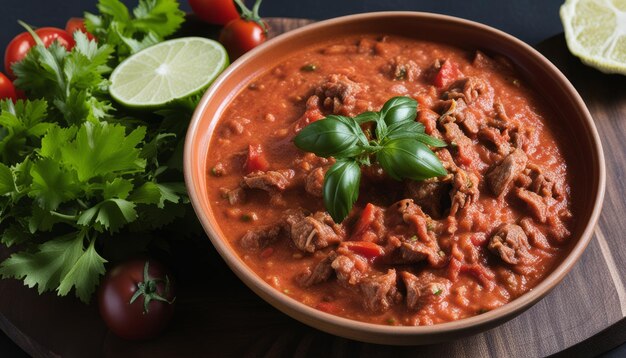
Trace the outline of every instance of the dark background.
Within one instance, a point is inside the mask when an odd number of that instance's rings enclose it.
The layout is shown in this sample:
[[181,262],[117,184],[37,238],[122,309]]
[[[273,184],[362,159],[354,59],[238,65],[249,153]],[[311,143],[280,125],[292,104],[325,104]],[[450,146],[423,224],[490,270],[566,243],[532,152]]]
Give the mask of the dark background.
[[[516,1],[494,0],[471,1],[465,0],[445,0],[441,1],[425,0],[317,0],[309,1],[287,0],[265,0],[261,8],[261,15],[267,17],[291,17],[325,19],[355,13],[378,11],[401,10],[424,11],[451,15],[484,23],[509,33],[530,44],[534,44],[562,32],[562,27],[558,13],[559,7],[564,0],[520,0]],[[4,0],[0,15],[0,55],[13,37],[24,30],[17,24],[17,19],[22,20],[34,27],[53,26],[63,28],[68,18],[82,16],[84,11],[95,12],[96,0]],[[23,352],[8,339],[4,334],[0,331],[0,357],[26,356]],[[618,357],[626,355],[626,346],[622,346],[606,356]],[[187,0],[180,0],[183,10],[190,11]],[[138,0],[121,0],[127,4],[133,6]]]

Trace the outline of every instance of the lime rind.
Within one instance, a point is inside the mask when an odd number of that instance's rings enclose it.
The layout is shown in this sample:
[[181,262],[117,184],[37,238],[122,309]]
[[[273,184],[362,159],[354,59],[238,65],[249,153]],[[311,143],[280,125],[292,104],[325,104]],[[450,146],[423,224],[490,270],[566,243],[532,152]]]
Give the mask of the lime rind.
[[564,27],[567,45],[570,51],[584,63],[606,73],[626,74],[626,0],[568,0],[561,6],[560,15]]
[[205,90],[227,66],[229,62],[227,53],[223,46],[216,41],[200,37],[186,37],[163,42],[136,53],[121,63],[113,72],[110,78],[111,84],[109,90],[112,98],[126,106],[139,108],[164,106],[171,102],[191,96]]

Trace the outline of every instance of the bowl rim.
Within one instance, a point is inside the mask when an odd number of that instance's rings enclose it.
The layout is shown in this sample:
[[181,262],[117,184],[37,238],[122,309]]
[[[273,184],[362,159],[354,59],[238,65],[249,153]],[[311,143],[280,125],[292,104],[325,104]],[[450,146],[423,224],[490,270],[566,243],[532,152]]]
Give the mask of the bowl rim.
[[[593,237],[593,232],[601,211],[605,193],[606,177],[605,161],[599,135],[592,117],[578,92],[559,69],[533,47],[511,35],[487,25],[473,21],[452,16],[426,12],[402,11],[382,11],[343,16],[313,23],[277,36],[249,52],[232,63],[213,83],[205,93],[195,111],[187,131],[184,149],[184,175],[192,206],[211,242],[234,273],[251,289],[274,307],[293,318],[310,325],[315,322],[317,328],[333,333],[356,339],[375,341],[361,337],[357,332],[365,332],[383,336],[414,337],[420,335],[426,336],[457,332],[484,326],[494,325],[520,313],[529,308],[558,285],[578,260]],[[217,232],[212,226],[207,214],[202,209],[200,197],[194,185],[192,159],[198,128],[209,102],[228,76],[268,48],[276,46],[302,33],[312,32],[323,27],[349,22],[363,21],[380,17],[401,17],[412,18],[416,21],[421,19],[436,20],[465,27],[471,27],[484,33],[490,33],[502,38],[525,53],[534,60],[542,63],[553,76],[553,80],[563,86],[563,91],[569,94],[576,105],[576,110],[584,120],[584,125],[590,130],[589,134],[594,151],[593,155],[598,174],[597,186],[595,190],[594,204],[589,219],[580,236],[567,256],[535,287],[514,300],[488,312],[475,316],[429,326],[394,326],[363,322],[330,314],[311,307],[281,293],[260,277],[240,258],[225,239],[220,238]],[[351,332],[337,330],[332,327],[349,327]],[[304,316],[297,315],[300,311]]]

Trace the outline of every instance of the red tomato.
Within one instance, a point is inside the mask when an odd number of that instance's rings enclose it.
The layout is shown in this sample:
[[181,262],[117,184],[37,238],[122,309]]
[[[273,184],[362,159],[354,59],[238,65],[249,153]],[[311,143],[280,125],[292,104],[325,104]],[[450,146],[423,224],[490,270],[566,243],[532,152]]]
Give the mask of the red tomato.
[[354,228],[351,240],[356,241],[360,240],[364,233],[369,229],[370,225],[374,222],[377,212],[381,209],[370,203],[368,203],[361,213],[359,218]]
[[440,89],[445,88],[453,82],[460,77],[461,73],[457,65],[449,60],[445,60],[435,77],[433,82],[434,86]]
[[[8,45],[5,51],[4,66],[6,72],[10,78],[15,78],[11,68],[12,64],[20,61],[26,56],[28,52],[36,43],[33,37],[27,32],[23,32],[15,37]],[[55,41],[57,41],[69,51],[74,47],[74,39],[64,30],[51,27],[46,27],[35,30],[35,32],[41,39],[44,45],[47,47]]]
[[231,21],[239,18],[239,13],[236,8],[234,2],[231,0],[189,0],[189,3],[194,13],[202,20],[209,23],[219,25],[224,25]]
[[249,145],[248,151],[248,155],[245,166],[247,173],[259,170],[261,171],[265,171],[269,169],[269,163],[265,157],[263,153],[262,147],[259,143],[255,145]]
[[151,259],[134,259],[122,263],[109,270],[101,284],[98,294],[99,308],[102,319],[113,333],[124,339],[147,339],[155,336],[165,328],[173,316],[174,306],[174,293],[175,289],[171,272],[158,262]]
[[257,22],[241,19],[237,19],[230,22],[220,31],[219,42],[224,45],[232,59],[235,59],[262,43],[266,41],[266,32]]
[[77,18],[73,17],[68,20],[66,24],[65,31],[73,37],[74,33],[74,32],[79,31],[83,32],[85,34],[89,40],[94,40],[94,36],[86,30],[85,23],[83,18]]
[[16,101],[17,99],[16,91],[14,86],[10,79],[6,77],[3,73],[0,72],[0,100],[9,99]]

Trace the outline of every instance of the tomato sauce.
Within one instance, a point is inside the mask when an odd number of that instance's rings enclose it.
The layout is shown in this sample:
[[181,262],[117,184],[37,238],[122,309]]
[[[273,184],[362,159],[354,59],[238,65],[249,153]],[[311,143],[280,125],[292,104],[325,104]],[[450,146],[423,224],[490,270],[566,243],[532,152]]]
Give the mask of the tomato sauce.
[[[566,254],[572,217],[570,180],[561,147],[547,123],[552,114],[506,59],[416,39],[373,34],[343,37],[302,50],[254,79],[233,99],[219,121],[209,149],[210,200],[220,227],[232,247],[259,277],[284,294],[321,311],[361,321],[395,325],[430,325],[474,316],[499,307],[528,292],[544,278]],[[423,182],[396,181],[386,176],[376,165],[364,169],[359,199],[347,219],[337,225],[328,220],[320,190],[324,174],[333,161],[302,152],[292,142],[297,132],[310,123],[331,114],[353,116],[368,110],[376,111],[393,96],[410,96],[419,102],[417,120],[424,124],[426,133],[446,141],[448,147],[434,150],[450,174]]]

